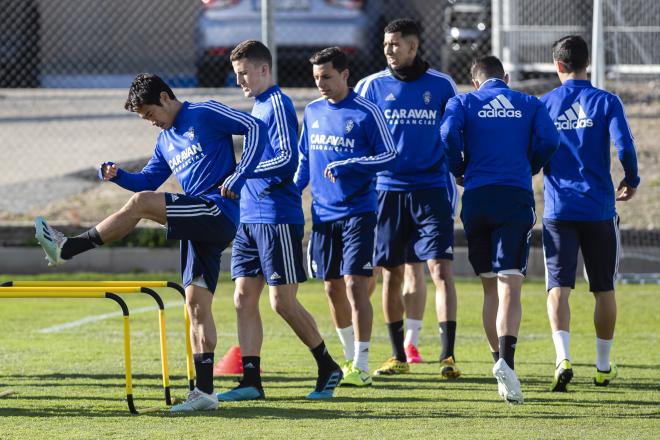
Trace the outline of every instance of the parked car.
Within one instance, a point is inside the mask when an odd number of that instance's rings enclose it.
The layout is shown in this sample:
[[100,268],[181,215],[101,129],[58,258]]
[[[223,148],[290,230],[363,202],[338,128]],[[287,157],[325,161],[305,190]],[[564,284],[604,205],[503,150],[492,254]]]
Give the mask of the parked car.
[[[280,84],[287,86],[313,86],[309,57],[316,51],[329,46],[339,46],[347,52],[351,61],[351,78],[353,82],[370,72],[369,67],[376,55],[382,58],[381,41],[376,38],[379,16],[376,5],[364,0],[274,0],[275,38],[278,60],[278,77]],[[247,39],[261,40],[261,0],[202,0],[203,10],[198,21],[199,54],[197,64],[198,85],[202,87],[218,87],[232,84],[234,78],[229,57],[231,50],[240,42]]]
[[40,17],[36,0],[0,0],[0,60],[0,87],[39,87],[39,65]]

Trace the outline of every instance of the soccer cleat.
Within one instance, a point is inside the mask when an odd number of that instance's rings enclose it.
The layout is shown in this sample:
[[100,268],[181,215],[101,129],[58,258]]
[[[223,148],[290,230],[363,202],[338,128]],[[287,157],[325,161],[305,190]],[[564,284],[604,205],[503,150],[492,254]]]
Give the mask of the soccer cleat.
[[411,344],[404,347],[405,352],[407,361],[407,363],[412,364],[419,363],[423,363],[423,360],[420,355],[416,347],[412,344]]
[[340,363],[340,367],[342,371],[344,377],[346,377],[351,371],[352,370],[353,360],[345,360]]
[[498,395],[504,400],[506,400],[505,393],[506,395],[506,392],[504,387],[498,380],[497,384],[498,388]]
[[366,371],[360,369],[356,367],[352,367],[352,368],[348,374],[344,376],[340,384],[342,386],[348,386],[363,387],[372,385],[372,379],[370,374]]
[[261,386],[248,385],[240,382],[238,386],[228,391],[221,393],[217,393],[216,395],[219,401],[227,402],[234,401],[259,400],[265,399],[265,394]]
[[55,266],[63,264],[66,260],[61,258],[61,251],[63,246],[67,239],[62,233],[50,227],[44,218],[39,216],[35,220],[35,228],[36,230],[35,237],[45,252],[47,261],[49,266]]
[[520,383],[514,370],[511,369],[503,359],[499,359],[497,363],[494,366],[492,372],[498,383],[498,394],[500,391],[500,385],[503,396],[502,396],[504,400],[512,404],[523,404],[523,395],[521,391]]
[[440,360],[441,376],[446,379],[455,379],[460,377],[461,373],[456,364],[453,356],[450,356],[445,359]]
[[566,392],[568,389],[568,383],[572,380],[573,374],[572,366],[568,360],[564,359],[564,360],[560,362],[555,371],[553,380],[550,387],[550,391],[555,392]]
[[407,362],[399,361],[394,356],[385,362],[381,367],[374,371],[374,376],[389,375],[402,374],[410,372],[410,368]]
[[306,398],[315,400],[320,399],[329,399],[333,397],[334,390],[339,384],[343,377],[342,369],[338,368],[320,376],[317,379],[317,383],[314,391],[308,394]]
[[175,405],[171,407],[171,413],[179,413],[200,411],[215,410],[218,406],[218,398],[214,393],[208,394],[203,392],[197,388],[195,388],[189,392],[186,401],[180,404]]
[[608,372],[604,372],[597,369],[594,378],[594,385],[598,386],[602,386],[604,387],[609,385],[610,381],[617,377],[618,373],[618,368],[615,364],[610,362],[610,369]]

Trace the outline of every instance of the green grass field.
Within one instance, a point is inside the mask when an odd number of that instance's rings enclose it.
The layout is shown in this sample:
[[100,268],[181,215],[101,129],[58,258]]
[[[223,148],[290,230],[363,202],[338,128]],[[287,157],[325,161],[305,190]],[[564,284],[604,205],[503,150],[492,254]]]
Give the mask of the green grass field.
[[[192,416],[172,416],[167,411],[131,417],[124,401],[121,318],[113,317],[46,334],[39,330],[83,318],[115,312],[119,307],[107,300],[4,300],[0,308],[0,392],[11,387],[17,393],[0,399],[0,438],[107,438],[158,439],[193,438],[344,438],[348,439],[473,438],[657,438],[660,434],[660,306],[660,286],[622,286],[618,289],[619,315],[613,358],[620,367],[620,377],[608,388],[594,388],[591,378],[595,353],[592,319],[593,300],[582,284],[572,298],[572,348],[575,376],[571,393],[553,394],[546,391],[553,369],[554,353],[545,311],[545,296],[541,282],[527,282],[524,288],[524,311],[515,365],[525,393],[525,405],[511,407],[500,400],[490,371],[492,363],[480,322],[481,298],[480,285],[471,280],[458,283],[459,299],[457,357],[464,376],[454,382],[440,381],[436,359],[439,354],[438,332],[433,311],[433,299],[429,299],[419,350],[429,363],[413,366],[411,375],[375,380],[372,389],[338,389],[333,401],[313,402],[302,398],[314,386],[315,366],[310,355],[282,320],[270,310],[266,298],[262,298],[265,337],[262,360],[267,401],[223,404],[218,411]],[[155,311],[145,311],[132,316],[134,391],[137,407],[164,406],[160,379],[157,316]],[[185,397],[186,389],[181,300],[166,290],[160,290],[167,304],[170,373],[175,397]],[[213,306],[219,335],[216,359],[237,342],[231,284],[223,277]],[[308,282],[301,287],[300,300],[314,315],[333,355],[339,357],[341,352],[320,283]],[[378,296],[374,297],[375,321],[370,365],[373,369],[390,355]],[[149,297],[127,297],[131,310],[154,304]],[[216,378],[216,389],[223,390],[234,386],[235,377]],[[88,274],[77,279],[108,279],[107,275]],[[143,275],[130,275],[114,279],[146,279]]]

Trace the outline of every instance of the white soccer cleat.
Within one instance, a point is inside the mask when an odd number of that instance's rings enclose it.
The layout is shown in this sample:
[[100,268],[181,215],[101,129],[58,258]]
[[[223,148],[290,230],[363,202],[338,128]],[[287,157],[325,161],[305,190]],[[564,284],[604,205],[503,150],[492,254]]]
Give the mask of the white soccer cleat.
[[61,256],[61,251],[63,246],[67,239],[67,237],[62,233],[49,226],[45,219],[40,216],[35,218],[35,228],[36,230],[35,237],[45,252],[47,261],[49,266],[57,266],[67,262]]
[[209,394],[203,392],[196,387],[191,391],[189,392],[186,401],[180,404],[175,405],[171,407],[171,412],[176,413],[200,411],[216,410],[218,407],[218,399],[215,393]]
[[504,400],[512,404],[523,404],[523,395],[521,389],[520,383],[514,370],[511,369],[503,359],[499,359],[497,363],[494,366],[492,371],[494,376],[498,382],[498,391]]

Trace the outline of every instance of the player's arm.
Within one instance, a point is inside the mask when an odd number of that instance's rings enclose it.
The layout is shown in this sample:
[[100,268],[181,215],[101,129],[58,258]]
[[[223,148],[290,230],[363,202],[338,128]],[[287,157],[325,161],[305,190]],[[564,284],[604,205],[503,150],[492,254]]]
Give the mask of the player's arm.
[[248,178],[264,178],[276,176],[284,177],[289,176],[295,172],[297,165],[297,156],[296,139],[298,127],[297,117],[293,109],[287,110],[280,96],[274,94],[271,101],[273,107],[272,122],[268,127],[268,136],[270,143],[277,153],[275,157],[259,163]]
[[99,176],[102,180],[111,181],[124,188],[133,192],[148,191],[154,191],[160,187],[167,179],[171,174],[171,169],[157,146],[154,153],[148,163],[140,172],[134,173],[128,172],[118,167],[113,162],[106,162],[101,165],[99,172]]
[[620,183],[617,189],[617,201],[626,201],[633,197],[641,180],[638,174],[638,166],[634,139],[626,118],[623,105],[619,98],[616,95],[608,115],[608,123],[610,136],[617,150],[619,159],[624,169],[625,176]]
[[546,106],[536,98],[532,98],[536,101],[536,109],[533,122],[533,133],[530,148],[529,158],[531,167],[532,175],[538,173],[550,159],[552,155],[556,152],[559,146],[559,136],[556,128],[548,113]]
[[333,181],[346,175],[353,173],[374,174],[380,171],[387,170],[394,164],[393,160],[396,158],[397,152],[394,142],[388,129],[387,124],[381,111],[372,103],[360,98],[357,99],[362,99],[362,103],[368,103],[365,105],[370,117],[364,119],[364,129],[375,154],[371,156],[356,157],[340,161],[335,161],[328,164],[323,175]]
[[308,184],[310,179],[309,160],[309,148],[308,137],[306,127],[306,122],[304,119],[300,140],[298,145],[299,159],[296,172],[294,176],[294,183],[301,193]]
[[463,106],[460,100],[454,97],[450,99],[447,103],[441,127],[441,140],[444,145],[450,171],[457,179],[462,177],[465,171],[464,144],[464,136],[463,132],[465,123],[465,114]]

